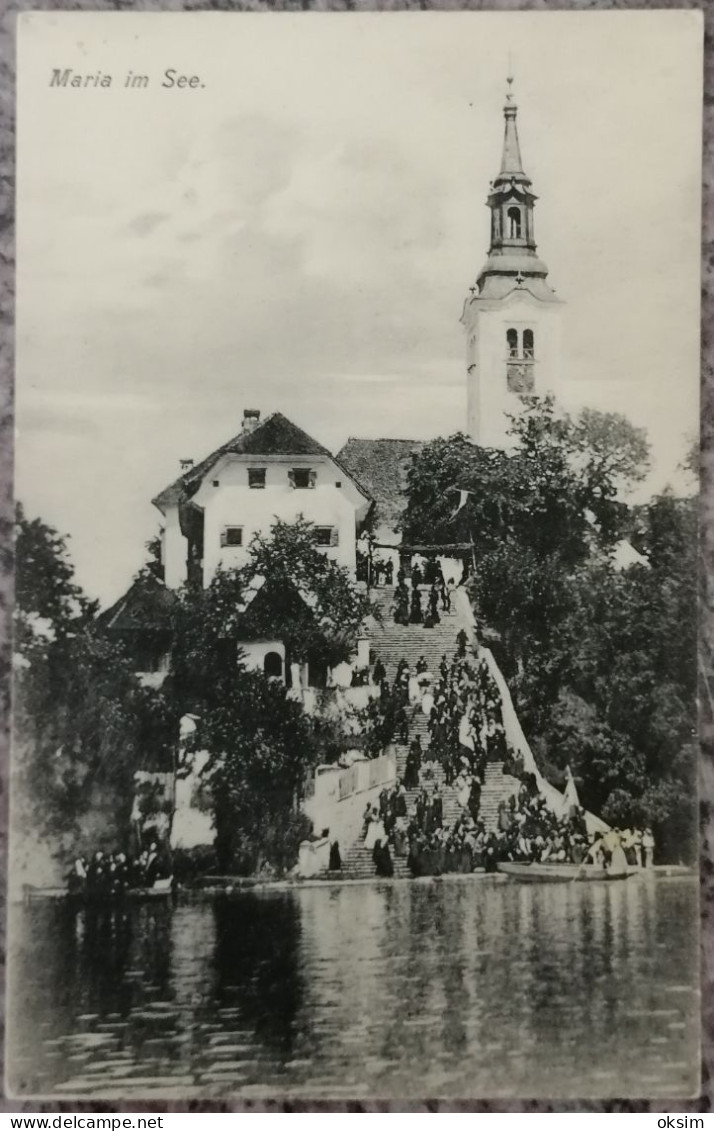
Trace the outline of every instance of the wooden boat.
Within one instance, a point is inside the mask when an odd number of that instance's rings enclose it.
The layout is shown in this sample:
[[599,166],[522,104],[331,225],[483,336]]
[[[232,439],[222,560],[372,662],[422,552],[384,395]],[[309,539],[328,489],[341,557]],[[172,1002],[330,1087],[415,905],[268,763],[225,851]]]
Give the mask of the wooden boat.
[[516,880],[529,883],[556,883],[624,880],[640,871],[637,867],[629,866],[625,872],[610,875],[605,868],[592,865],[582,865],[559,863],[535,863],[499,862],[498,867],[499,871]]
[[27,903],[49,899],[61,899],[78,906],[94,905],[101,906],[115,905],[123,900],[167,899],[171,897],[173,892],[173,877],[155,880],[151,887],[139,888],[128,888],[120,893],[92,893],[85,891],[73,892],[63,888],[45,888],[27,884],[23,885],[23,901]]

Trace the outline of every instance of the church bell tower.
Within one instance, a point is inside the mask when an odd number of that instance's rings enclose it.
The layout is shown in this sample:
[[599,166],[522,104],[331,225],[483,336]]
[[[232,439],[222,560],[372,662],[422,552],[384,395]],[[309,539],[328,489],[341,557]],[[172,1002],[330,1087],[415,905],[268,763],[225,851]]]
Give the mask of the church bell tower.
[[517,128],[517,110],[512,91],[513,80],[510,76],[504,112],[505,128],[500,172],[490,187],[487,203],[491,216],[490,245],[486,261],[466,299],[461,320],[466,330],[467,346],[468,433],[475,442],[485,447],[509,448],[508,415],[516,415],[522,406],[521,396],[557,393],[559,381],[561,302],[547,282],[548,268],[537,255],[534,231],[534,207],[537,199],[523,167]]

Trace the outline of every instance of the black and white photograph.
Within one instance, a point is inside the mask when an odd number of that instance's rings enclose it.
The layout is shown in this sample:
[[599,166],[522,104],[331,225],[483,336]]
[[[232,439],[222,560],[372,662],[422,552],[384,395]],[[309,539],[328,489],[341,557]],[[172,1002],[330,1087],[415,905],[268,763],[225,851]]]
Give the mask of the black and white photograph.
[[5,1089],[15,1099],[102,1101],[694,1099],[700,1088],[697,640],[703,16],[698,10],[655,11],[25,12],[18,17],[15,562]]

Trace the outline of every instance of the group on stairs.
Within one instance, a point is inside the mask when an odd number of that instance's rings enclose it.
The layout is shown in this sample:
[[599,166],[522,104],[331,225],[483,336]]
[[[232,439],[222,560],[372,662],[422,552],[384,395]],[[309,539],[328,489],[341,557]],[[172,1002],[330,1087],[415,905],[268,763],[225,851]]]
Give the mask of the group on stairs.
[[378,875],[402,877],[489,867],[488,841],[496,835],[499,807],[519,792],[518,766],[508,751],[500,715],[500,695],[485,665],[473,651],[460,618],[452,606],[441,610],[437,623],[396,623],[393,618],[395,593],[384,588],[376,593],[382,620],[373,638],[374,664],[372,680],[379,688],[379,708],[390,721],[397,766],[397,782],[391,790],[383,789],[377,805],[367,805],[360,837],[343,853],[342,874],[352,879]]

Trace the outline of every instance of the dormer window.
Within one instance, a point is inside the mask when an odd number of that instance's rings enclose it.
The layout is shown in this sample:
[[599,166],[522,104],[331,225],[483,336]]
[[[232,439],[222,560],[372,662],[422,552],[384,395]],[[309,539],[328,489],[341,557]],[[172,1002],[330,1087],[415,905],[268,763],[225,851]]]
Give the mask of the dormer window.
[[240,526],[225,526],[221,533],[221,547],[241,547],[243,544],[243,528]]
[[316,472],[310,468],[299,467],[291,469],[288,476],[291,487],[295,489],[310,489],[316,487]]
[[266,485],[266,468],[248,468],[248,484],[250,489],[263,489]]
[[519,208],[515,207],[508,208],[508,227],[510,239],[521,239],[521,213]]

